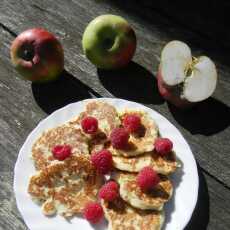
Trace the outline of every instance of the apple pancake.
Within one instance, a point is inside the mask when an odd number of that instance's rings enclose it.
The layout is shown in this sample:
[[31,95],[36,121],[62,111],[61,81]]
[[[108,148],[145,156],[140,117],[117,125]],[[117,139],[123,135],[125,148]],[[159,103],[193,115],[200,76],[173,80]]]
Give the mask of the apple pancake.
[[138,172],[144,167],[148,166],[153,168],[156,172],[160,174],[167,175],[171,174],[176,171],[176,169],[180,167],[180,164],[174,152],[172,152],[166,155],[167,156],[162,156],[157,153],[154,151],[145,154],[133,157],[129,157],[129,158],[121,156],[113,156],[113,166],[118,169],[123,171],[132,172]]
[[152,118],[145,112],[141,111],[133,111],[129,110],[129,111],[122,112],[120,117],[122,121],[124,116],[134,114],[140,116],[141,120],[141,126],[138,132],[130,134],[129,142],[127,148],[123,150],[119,149],[116,149],[111,146],[109,149],[112,153],[115,156],[119,156],[130,157],[140,155],[153,150],[154,148],[154,143],[156,139],[158,136],[158,128],[156,124]]
[[160,175],[160,180],[159,184],[150,191],[146,192],[143,192],[137,184],[136,179],[137,174],[119,172],[116,177],[116,179],[118,182],[120,186],[120,196],[128,203],[132,206],[143,210],[158,210],[158,211],[162,210],[165,203],[171,198],[173,191],[173,186],[169,179],[166,176]]
[[54,162],[48,166],[37,172],[31,177],[29,183],[28,188],[28,192],[32,197],[35,201],[39,201],[42,205],[43,213],[46,215],[52,215],[57,213],[65,217],[70,217],[76,214],[81,213],[86,203],[97,200],[97,194],[99,189],[103,183],[103,178],[97,173],[95,169],[90,162],[90,159],[88,155],[80,154],[71,156],[64,161]]
[[81,130],[72,126],[68,124],[63,124],[63,125],[56,127],[45,132],[41,135],[37,141],[33,144],[32,151],[32,158],[34,161],[36,169],[41,169],[45,167],[55,160],[52,153],[52,148],[57,145],[61,145],[66,144],[71,146],[71,150],[73,155],[78,154],[89,154],[88,143],[87,138],[83,135]]
[[134,208],[120,198],[119,198],[114,201],[110,202],[109,202],[102,200],[102,206],[105,214],[105,218],[109,221],[108,230],[159,230],[161,229],[164,222],[164,215],[163,211],[141,210]]
[[120,120],[116,110],[113,106],[107,103],[98,101],[94,101],[87,104],[84,112],[80,113],[80,115],[76,118],[69,122],[72,125],[77,128],[81,128],[81,120],[87,116],[91,116],[96,118],[98,121],[98,125],[99,131],[95,134],[90,135],[84,133],[84,134],[87,138],[88,139],[90,152],[92,152],[99,151],[103,149],[105,144],[108,143],[108,139],[110,134],[113,129],[119,127],[120,125]]
[[[113,129],[120,126],[120,120],[117,112],[115,108],[111,105],[105,102],[97,101],[96,100],[87,104],[86,103],[85,111],[80,114],[77,118],[70,121],[70,124],[72,124],[79,128],[81,127],[80,122],[81,124],[81,121],[84,117],[89,116],[95,117],[98,121],[98,123],[99,131],[103,132],[108,138],[110,134]],[[91,137],[91,134],[87,136]]]

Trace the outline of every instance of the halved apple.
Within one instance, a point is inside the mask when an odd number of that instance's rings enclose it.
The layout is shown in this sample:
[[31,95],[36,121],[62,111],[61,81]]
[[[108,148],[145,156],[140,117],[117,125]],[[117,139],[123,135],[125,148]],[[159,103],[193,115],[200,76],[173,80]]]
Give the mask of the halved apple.
[[180,41],[171,41],[163,48],[161,56],[161,60],[157,78],[158,78],[158,87],[161,95],[167,100],[178,107],[184,107],[200,101],[204,100],[211,96],[215,90],[217,82],[217,71],[215,65],[211,59],[205,56],[201,56],[197,58],[192,56],[190,48],[184,43]]

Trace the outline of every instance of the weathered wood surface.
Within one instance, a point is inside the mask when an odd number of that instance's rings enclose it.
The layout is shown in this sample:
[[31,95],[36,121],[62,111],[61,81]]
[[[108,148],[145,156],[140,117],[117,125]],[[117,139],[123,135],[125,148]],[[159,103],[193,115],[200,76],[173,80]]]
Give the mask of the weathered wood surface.
[[[205,229],[208,223],[208,229],[230,229],[230,198],[229,194],[230,180],[230,169],[229,143],[230,131],[229,127],[230,119],[230,90],[229,69],[230,57],[228,48],[223,49],[225,42],[215,43],[216,39],[211,32],[204,34],[186,28],[186,22],[182,27],[178,21],[178,17],[164,17],[162,4],[149,7],[148,1],[139,2],[125,1],[103,1],[81,0],[56,1],[2,0],[0,4],[0,106],[1,110],[0,119],[0,144],[1,148],[0,175],[0,229],[26,229],[16,208],[12,189],[13,169],[17,154],[26,137],[39,121],[55,110],[69,103],[91,97],[121,97],[142,103],[160,112],[179,128],[189,143],[200,166],[200,188],[198,206],[187,229]],[[156,83],[154,77],[156,73],[160,55],[160,51],[165,43],[173,39],[181,39],[189,43],[193,49],[195,54],[205,54],[209,56],[216,62],[219,72],[219,84],[213,97],[189,112],[181,112],[170,106],[161,99],[156,90]],[[116,72],[97,71],[84,57],[81,50],[81,36],[87,23],[96,16],[105,13],[112,13],[121,15],[128,19],[135,29],[138,40],[138,46],[134,61],[125,70]],[[35,26],[41,26],[46,28],[57,35],[64,46],[65,51],[66,71],[63,78],[55,83],[40,86],[21,80],[10,64],[9,53],[10,44],[15,35],[26,29]],[[220,37],[220,41],[226,40]],[[211,37],[208,41],[206,36]]]
[[197,0],[193,0],[192,2],[182,1],[178,1],[162,0],[158,2],[146,0],[142,0],[140,5],[140,1],[136,0],[132,0],[133,4],[129,4],[131,1],[127,1],[117,0],[117,4],[122,4],[124,9],[124,3],[127,8],[132,10],[138,9],[137,7],[138,5],[143,7],[144,11],[139,11],[139,13],[145,13],[146,9],[153,14],[158,14],[176,24],[176,25],[192,32],[200,35],[209,42],[218,43],[218,46],[222,46],[229,49],[230,47],[229,41],[230,37],[229,24],[230,26],[230,18],[229,11],[230,5],[229,1],[209,0],[205,0],[201,1]]

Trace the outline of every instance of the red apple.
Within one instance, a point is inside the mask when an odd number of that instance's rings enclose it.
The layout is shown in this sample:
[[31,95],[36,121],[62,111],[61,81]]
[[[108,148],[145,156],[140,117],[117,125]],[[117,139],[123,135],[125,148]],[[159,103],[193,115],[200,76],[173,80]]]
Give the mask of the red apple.
[[63,70],[64,66],[64,55],[62,46],[55,36],[49,32],[44,29],[40,28],[34,28],[25,31],[16,37],[11,46],[11,59],[13,64],[18,72],[26,79],[35,82],[46,82],[54,80],[58,77]]
[[157,81],[159,92],[164,99],[177,107],[184,108],[189,107],[193,105],[195,104],[191,102],[190,102],[185,99],[181,98],[179,94],[180,94],[180,88],[176,88],[170,87],[164,84],[161,73],[160,68],[157,74]]
[[176,106],[182,108],[188,107],[196,103],[206,99],[212,95],[216,87],[217,81],[217,71],[215,65],[211,59],[205,56],[201,56],[197,58],[192,56],[190,48],[184,43],[180,41],[170,41],[163,49],[161,55],[161,60],[157,77],[158,83],[158,87],[159,91],[163,98],[164,98],[171,103]]

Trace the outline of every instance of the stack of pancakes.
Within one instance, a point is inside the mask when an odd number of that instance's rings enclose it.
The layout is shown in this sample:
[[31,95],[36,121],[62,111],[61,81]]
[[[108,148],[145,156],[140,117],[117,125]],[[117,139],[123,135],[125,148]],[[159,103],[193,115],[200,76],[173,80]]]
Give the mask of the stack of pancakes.
[[[164,213],[163,208],[165,203],[169,201],[173,192],[173,186],[167,175],[174,173],[179,166],[174,152],[169,153],[167,156],[162,156],[154,151],[154,143],[159,134],[157,125],[154,121],[146,112],[140,111],[127,110],[125,111],[119,111],[119,118],[122,124],[123,118],[127,115],[133,114],[138,115],[141,119],[141,125],[140,132],[130,135],[128,146],[125,150],[116,149],[110,145],[109,149],[113,156],[114,173],[113,177],[119,185],[120,198],[112,202],[103,201],[102,203],[106,217],[109,222],[109,230],[119,230],[125,229],[156,230],[161,229],[164,222]],[[143,192],[137,184],[136,181],[136,177],[139,171],[146,166],[153,168],[158,173],[160,178],[160,182],[155,188],[148,192]]]
[[[32,150],[32,156],[37,172],[30,179],[28,189],[29,194],[36,200],[42,203],[42,210],[45,215],[52,215],[57,212],[65,217],[73,216],[75,214],[81,213],[84,206],[88,202],[97,200],[97,194],[104,181],[103,176],[98,174],[90,161],[90,153],[106,148],[109,149],[113,156],[113,162],[114,168],[113,177],[119,185],[120,197],[112,202],[102,201],[105,216],[109,223],[109,229],[128,229],[155,230],[160,229],[164,221],[163,206],[172,196],[173,188],[172,184],[167,176],[175,171],[179,166],[173,152],[168,155],[163,157],[154,152],[154,142],[158,135],[158,128],[154,121],[144,111],[134,111],[128,110],[119,112],[111,105],[96,100],[87,104],[85,110],[78,116],[72,120],[60,126],[49,130],[43,133],[39,139],[34,144]],[[140,115],[142,127],[138,134],[131,134],[129,141],[129,147],[124,150],[119,150],[112,147],[109,138],[111,131],[115,128],[122,126],[122,120],[125,115],[134,113]],[[136,177],[138,172],[145,166],[150,166],[160,175],[160,182],[153,190],[146,193],[140,190],[136,183]],[[81,129],[80,121],[87,116],[92,116],[98,119],[99,131],[93,135],[85,134]],[[51,151],[54,146],[64,144],[70,145],[72,149],[72,156],[63,161],[58,161],[54,159]]]

